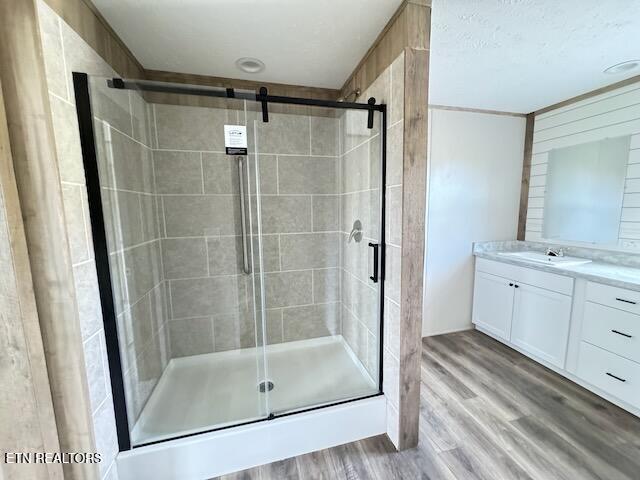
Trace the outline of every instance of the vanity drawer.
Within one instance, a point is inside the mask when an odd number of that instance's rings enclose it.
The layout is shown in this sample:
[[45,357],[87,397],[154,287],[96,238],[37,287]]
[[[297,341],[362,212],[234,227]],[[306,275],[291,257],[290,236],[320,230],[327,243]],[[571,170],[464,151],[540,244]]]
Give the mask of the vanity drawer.
[[566,276],[547,272],[527,267],[523,267],[482,258],[476,258],[476,270],[510,279],[510,280],[553,291],[567,295],[573,295],[573,278]]
[[585,305],[582,333],[582,340],[626,358],[640,363],[640,316],[630,313],[587,301]]
[[620,288],[591,282],[587,282],[586,300],[637,314],[640,314],[640,292]]
[[636,407],[640,407],[640,364],[636,363],[604,350],[585,342],[581,342],[580,346],[577,376],[591,384],[624,401]]

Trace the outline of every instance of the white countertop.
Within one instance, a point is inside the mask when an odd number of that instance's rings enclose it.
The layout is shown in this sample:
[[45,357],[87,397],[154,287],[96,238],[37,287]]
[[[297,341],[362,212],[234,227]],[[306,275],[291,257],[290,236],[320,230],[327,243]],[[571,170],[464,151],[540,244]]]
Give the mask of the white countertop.
[[578,278],[583,278],[595,282],[633,290],[640,291],[640,269],[636,268],[594,261],[584,264],[568,266],[542,264],[517,257],[502,255],[500,251],[477,251],[473,253],[477,257],[534,269],[541,270],[547,272]]

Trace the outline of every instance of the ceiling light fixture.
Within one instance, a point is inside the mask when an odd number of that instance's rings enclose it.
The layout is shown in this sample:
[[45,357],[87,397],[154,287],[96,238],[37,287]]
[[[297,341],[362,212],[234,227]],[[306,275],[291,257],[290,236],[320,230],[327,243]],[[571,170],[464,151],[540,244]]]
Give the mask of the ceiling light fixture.
[[238,59],[235,63],[238,68],[244,72],[253,74],[261,72],[265,69],[265,64],[261,61],[255,58],[247,57],[243,57]]
[[604,70],[604,74],[620,74],[629,72],[638,69],[640,66],[640,60],[631,60],[622,62],[609,67]]

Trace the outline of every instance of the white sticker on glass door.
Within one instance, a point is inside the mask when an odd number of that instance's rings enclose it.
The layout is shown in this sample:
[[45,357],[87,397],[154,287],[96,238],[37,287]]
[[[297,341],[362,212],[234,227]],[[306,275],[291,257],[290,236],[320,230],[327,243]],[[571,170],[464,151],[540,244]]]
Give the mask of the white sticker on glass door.
[[228,155],[247,155],[247,141],[246,126],[236,125],[224,125],[225,148]]

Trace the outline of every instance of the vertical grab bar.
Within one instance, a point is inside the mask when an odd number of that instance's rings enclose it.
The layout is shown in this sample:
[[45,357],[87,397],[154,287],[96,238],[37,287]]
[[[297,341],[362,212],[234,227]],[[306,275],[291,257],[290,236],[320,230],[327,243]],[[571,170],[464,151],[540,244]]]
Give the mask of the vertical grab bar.
[[252,273],[249,266],[248,245],[246,226],[245,196],[244,189],[244,161],[243,157],[239,156],[238,159],[239,189],[241,220],[242,239],[243,255],[243,267],[244,273],[248,274]]

